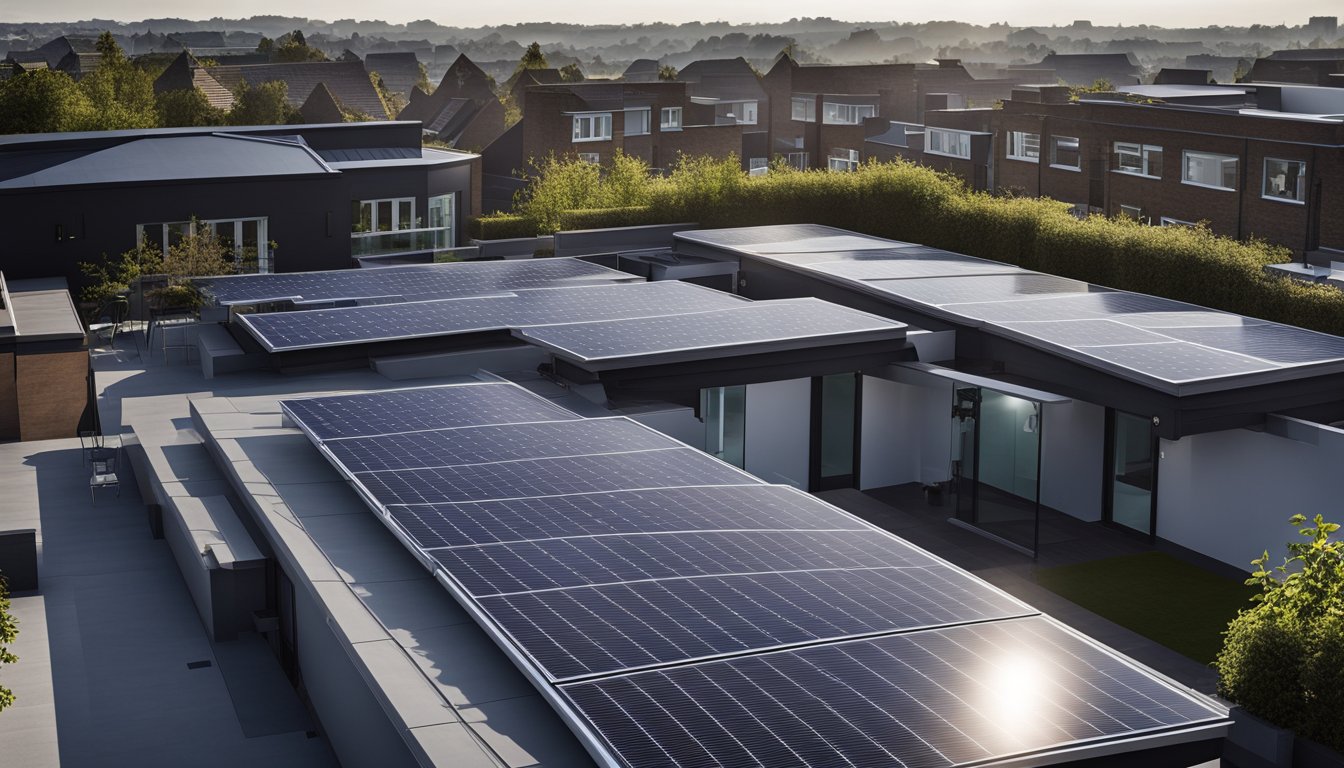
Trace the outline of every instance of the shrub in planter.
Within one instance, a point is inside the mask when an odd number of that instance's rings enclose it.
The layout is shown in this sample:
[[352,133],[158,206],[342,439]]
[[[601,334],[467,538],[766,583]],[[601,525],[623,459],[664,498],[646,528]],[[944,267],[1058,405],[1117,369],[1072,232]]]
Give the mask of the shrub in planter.
[[1219,693],[1242,706],[1250,713],[1337,750],[1344,750],[1344,631],[1344,541],[1331,538],[1341,527],[1316,515],[1311,521],[1298,514],[1290,520],[1309,541],[1289,543],[1290,555],[1280,567],[1268,568],[1268,551],[1254,562],[1256,570],[1246,584],[1262,587],[1252,607],[1243,610],[1229,625],[1224,646],[1215,663],[1220,676]]

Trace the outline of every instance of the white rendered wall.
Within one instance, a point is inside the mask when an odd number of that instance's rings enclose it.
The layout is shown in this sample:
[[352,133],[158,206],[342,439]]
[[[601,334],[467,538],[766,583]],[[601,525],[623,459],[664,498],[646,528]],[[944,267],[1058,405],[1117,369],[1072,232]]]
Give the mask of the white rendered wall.
[[1263,432],[1240,429],[1185,437],[1178,441],[1160,440],[1157,536],[1240,568],[1249,568],[1250,562],[1268,548],[1272,563],[1281,562],[1285,543],[1302,539],[1286,520],[1296,512],[1310,517],[1320,512],[1335,523],[1341,521],[1338,476],[1344,464],[1344,432],[1320,426],[1316,445],[1287,439]]
[[809,474],[811,379],[800,379],[747,385],[745,404],[746,413],[745,469],[770,483],[788,484],[806,490]]
[[862,416],[860,462],[860,488],[868,489],[915,482],[919,480],[920,434],[916,419],[917,413],[908,390],[914,389],[896,382],[865,376],[862,385]]

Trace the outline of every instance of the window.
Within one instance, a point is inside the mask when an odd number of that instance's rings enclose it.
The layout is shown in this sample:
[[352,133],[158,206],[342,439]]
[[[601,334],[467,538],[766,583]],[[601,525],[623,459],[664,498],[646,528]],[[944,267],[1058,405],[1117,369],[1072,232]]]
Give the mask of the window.
[[671,107],[661,109],[660,114],[660,128],[663,130],[680,130],[683,126],[683,107]]
[[650,134],[650,126],[651,108],[639,108],[637,109],[627,109],[624,111],[625,123],[625,136]]
[[758,106],[757,101],[746,101],[744,102],[736,102],[720,103],[715,106],[716,124],[757,124]]
[[1116,142],[1114,146],[1114,170],[1118,172],[1155,178],[1161,178],[1162,172],[1162,148],[1158,146]]
[[573,142],[597,141],[610,140],[612,136],[612,118],[611,113],[594,113],[573,116]]
[[1051,151],[1050,162],[1053,167],[1077,170],[1080,169],[1080,142],[1077,137],[1053,136],[1051,142]]
[[1127,218],[1137,221],[1145,222],[1141,206],[1126,205],[1122,204],[1119,207],[1121,216]]
[[1032,162],[1039,162],[1040,154],[1040,134],[1015,131],[1010,131],[1008,135],[1007,158]]
[[273,271],[267,235],[267,217],[256,217],[239,219],[157,223],[137,225],[137,240],[157,249],[166,257],[170,248],[176,245],[193,233],[213,232],[222,244],[233,251],[236,271],[247,273],[269,273]]
[[577,154],[580,161],[592,164],[600,164],[600,153],[592,152],[581,152]]
[[850,171],[857,170],[860,160],[858,150],[836,148],[838,149],[832,149],[828,161],[828,166],[830,171]]
[[428,198],[428,225],[433,231],[431,235],[434,249],[439,250],[452,248],[456,245],[455,236],[455,194],[447,194]]
[[743,467],[746,424],[745,413],[746,387],[741,385],[705,389],[701,390],[700,414],[705,426],[705,451],[718,458],[737,467]]
[[755,176],[764,175],[768,172],[769,163],[768,158],[760,157],[754,157],[749,159],[749,175]]
[[395,231],[416,228],[415,215],[415,198],[397,198],[378,200],[352,201],[352,233],[367,233]]
[[875,116],[875,107],[871,105],[858,105],[823,102],[823,123],[828,124],[839,124],[854,125],[862,123],[863,119]]
[[809,166],[809,156],[807,152],[792,152],[787,154],[787,162],[792,167],[801,170],[806,170]]
[[970,135],[966,132],[934,128],[927,128],[926,133],[926,144],[925,151],[932,154],[968,159],[971,155],[970,148]]
[[796,121],[811,122],[815,122],[816,118],[815,111],[815,99],[811,97],[802,97],[796,96],[791,98],[791,118]]
[[1306,199],[1306,163],[1300,161],[1265,158],[1264,165],[1263,197],[1274,200],[1303,203]]
[[1227,190],[1237,190],[1238,158],[1234,156],[1186,151],[1183,154],[1183,183]]

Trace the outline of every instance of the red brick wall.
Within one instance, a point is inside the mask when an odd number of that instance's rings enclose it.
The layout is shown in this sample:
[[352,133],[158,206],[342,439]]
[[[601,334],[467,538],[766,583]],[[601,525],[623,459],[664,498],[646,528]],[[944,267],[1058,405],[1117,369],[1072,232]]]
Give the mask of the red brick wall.
[[19,423],[19,412],[17,392],[17,386],[15,378],[15,355],[11,352],[2,352],[0,356],[0,440],[15,440],[20,438]]
[[77,436],[79,423],[87,403],[89,356],[87,350],[38,354],[19,354],[15,357],[17,397],[20,439],[26,441],[70,437]]

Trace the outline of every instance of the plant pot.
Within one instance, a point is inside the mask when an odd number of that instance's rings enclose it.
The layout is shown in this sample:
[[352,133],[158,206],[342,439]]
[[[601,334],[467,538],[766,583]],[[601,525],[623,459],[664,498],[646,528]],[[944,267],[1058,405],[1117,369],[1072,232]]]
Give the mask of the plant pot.
[[1294,735],[1291,730],[1278,727],[1247,712],[1238,705],[1230,710],[1233,723],[1224,746],[1223,757],[1239,768],[1291,768],[1294,764]]

